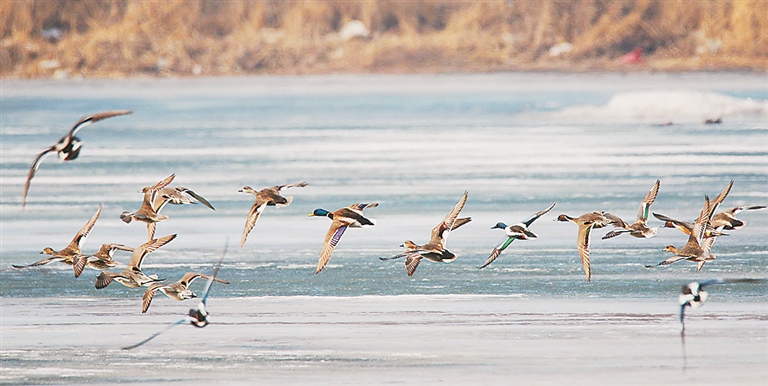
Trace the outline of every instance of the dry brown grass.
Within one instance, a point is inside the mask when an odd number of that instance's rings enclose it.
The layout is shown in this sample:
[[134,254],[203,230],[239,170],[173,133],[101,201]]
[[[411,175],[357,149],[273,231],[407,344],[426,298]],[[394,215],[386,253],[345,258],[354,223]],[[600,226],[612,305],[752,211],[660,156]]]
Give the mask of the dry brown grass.
[[[768,72],[768,0],[653,0],[619,1],[595,0],[551,1],[516,0],[512,1],[382,0],[275,1],[255,0],[231,1],[209,0],[5,0],[0,3],[0,74],[4,77],[76,76],[201,75],[271,73],[282,74],[349,72],[453,72],[519,70],[696,70],[745,69]],[[337,32],[350,20],[360,20],[372,31],[369,39],[340,40]],[[645,53],[645,63],[632,65],[622,64],[615,59],[639,46]],[[551,58],[549,48],[564,41],[573,44],[573,51]],[[46,38],[44,31],[62,30],[61,38]]]

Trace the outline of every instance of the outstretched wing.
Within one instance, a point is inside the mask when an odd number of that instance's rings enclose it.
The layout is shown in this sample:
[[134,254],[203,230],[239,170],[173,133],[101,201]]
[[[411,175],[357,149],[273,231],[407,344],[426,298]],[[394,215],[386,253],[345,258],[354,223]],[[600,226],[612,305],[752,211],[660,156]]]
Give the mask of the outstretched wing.
[[49,257],[41,260],[28,265],[11,265],[15,268],[20,269],[31,267],[44,265],[50,263],[54,261],[61,260],[61,258],[55,257]]
[[447,238],[450,232],[454,227],[456,221],[459,214],[463,208],[467,200],[468,195],[468,191],[465,191],[463,196],[450,212],[446,215],[442,222],[437,225],[432,231],[433,239],[435,235],[443,240],[444,247],[447,243]]
[[212,285],[220,269],[223,260],[227,252],[228,246],[228,239],[227,239],[224,250],[221,257],[215,266],[210,277],[209,277],[204,290],[201,302],[205,307],[207,298],[209,296]]
[[163,188],[164,188],[173,181],[175,177],[175,173],[172,174],[154,185],[146,189],[146,190],[151,191],[157,191]]
[[146,313],[151,304],[155,294],[163,285],[155,283],[151,285],[146,289],[144,294],[142,298],[142,313]]
[[215,208],[206,199],[195,192],[189,189],[185,188],[183,188],[183,192],[184,192],[192,197],[199,202],[211,209],[215,211]]
[[689,235],[690,235],[691,231],[694,225],[686,221],[676,220],[671,218],[667,216],[654,212],[653,215],[658,219],[665,222],[665,227],[672,227],[676,228]]
[[72,258],[72,262],[74,274],[75,278],[78,278],[82,273],[87,263],[88,256],[81,254],[75,254]]
[[55,151],[55,147],[50,147],[37,155],[33,162],[28,174],[25,184],[24,189],[22,200],[22,208],[24,208],[26,204],[26,200],[31,183],[32,178],[34,177],[43,159],[50,155]]
[[708,225],[711,217],[711,203],[709,197],[705,195],[705,202],[703,206],[699,216],[696,221],[689,237],[689,241],[694,240],[696,241],[697,245],[701,246],[701,242],[704,237]]
[[295,187],[304,187],[308,185],[308,183],[304,182],[300,182],[302,183],[287,184],[276,186],[275,187],[278,192],[283,189],[285,189]]
[[605,234],[602,238],[604,240],[612,238],[618,236],[623,233],[627,233],[632,231],[631,230],[623,228],[617,228]]
[[330,259],[333,252],[337,244],[344,233],[348,226],[336,220],[334,220],[326,236],[323,249],[321,253],[315,273],[322,271]]
[[591,238],[591,232],[594,224],[589,224],[591,225],[580,226],[577,241],[577,247],[588,282],[592,281],[591,280],[590,246]]
[[79,130],[86,126],[99,121],[116,116],[131,114],[133,112],[129,110],[117,110],[113,111],[107,111],[85,116],[80,119],[72,128],[69,133],[67,137],[67,141],[71,141],[71,140],[76,134]]
[[97,278],[95,284],[95,288],[102,289],[106,287],[114,281],[114,278],[120,275],[106,270],[100,273]]
[[654,185],[645,197],[641,203],[639,207],[636,221],[639,222],[646,223],[649,215],[649,209],[655,200],[659,190],[660,184],[660,180],[657,180]]
[[96,213],[92,217],[78,232],[75,236],[70,243],[68,247],[73,248],[81,249],[90,232],[98,218],[102,210],[102,205],[100,204],[98,209]]
[[140,269],[144,259],[146,255],[155,251],[159,248],[163,246],[174,239],[178,235],[173,234],[156,239],[151,239],[146,243],[135,249],[131,259],[128,264],[128,267],[135,267]]
[[557,202],[553,202],[550,206],[545,209],[534,214],[522,222],[522,223],[526,225],[526,227],[530,226],[533,222],[543,215],[547,213],[552,209],[553,209]]
[[371,208],[376,207],[380,204],[373,202],[375,203],[361,203],[353,204],[347,207],[347,208],[351,209],[355,211],[361,211],[366,208]]
[[188,318],[185,318],[173,323],[161,330],[142,341],[133,345],[128,346],[121,348],[124,350],[130,350],[138,347],[148,342],[161,334],[178,325],[186,322]]
[[484,268],[493,262],[497,258],[499,257],[503,250],[505,250],[517,237],[509,237],[509,238],[496,247],[494,249],[491,254],[485,262],[480,268],[480,269]]
[[622,219],[620,217],[607,212],[603,214],[605,218],[609,220],[609,222],[608,223],[612,225],[616,228],[627,228],[631,225],[627,223]]
[[252,207],[246,220],[245,226],[240,243],[241,248],[244,244],[248,235],[252,230],[261,214],[263,213],[267,206],[267,202],[261,202],[258,198]]
[[686,257],[682,256],[675,255],[655,265],[645,265],[646,268],[652,268],[657,266],[668,265],[672,264],[679,261],[686,259]]
[[712,200],[710,206],[709,218],[710,220],[725,199],[729,193],[735,181],[731,180],[728,186],[717,196]]
[[464,225],[472,221],[471,217],[466,217],[464,218],[458,218],[454,221],[453,225],[449,231],[451,231],[455,230]]
[[406,255],[407,257],[405,261],[405,265],[408,276],[413,276],[422,258],[420,254],[415,253],[411,253]]

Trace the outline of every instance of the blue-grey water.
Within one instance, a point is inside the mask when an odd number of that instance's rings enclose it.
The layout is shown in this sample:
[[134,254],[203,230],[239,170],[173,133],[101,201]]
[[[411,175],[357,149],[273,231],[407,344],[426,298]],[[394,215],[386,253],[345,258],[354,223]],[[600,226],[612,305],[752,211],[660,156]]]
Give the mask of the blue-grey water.
[[[233,284],[215,286],[216,296],[236,297],[314,295],[341,296],[416,294],[497,294],[536,298],[674,298],[681,285],[696,279],[762,277],[768,276],[768,210],[740,213],[749,225],[717,240],[712,251],[718,257],[697,274],[696,265],[685,261],[649,270],[643,266],[666,260],[665,245],[683,246],[688,237],[675,229],[660,229],[656,237],[642,240],[625,235],[609,240],[599,239],[607,230],[597,230],[592,241],[593,282],[587,284],[575,246],[576,225],[552,221],[562,212],[574,216],[601,209],[634,221],[638,205],[657,178],[662,186],[651,211],[693,221],[707,196],[715,196],[733,179],[734,187],[721,209],[742,205],[768,205],[768,82],[758,74],[694,74],[571,75],[535,74],[277,77],[43,81],[4,80],[2,84],[1,152],[0,296],[9,298],[54,296],[100,298],[140,297],[142,292],[115,284],[99,291],[92,286],[98,271],[88,270],[76,280],[69,266],[58,263],[18,271],[10,265],[37,262],[44,247],[63,248],[102,203],[105,207],[83,250],[93,254],[101,243],[120,243],[136,247],[147,239],[144,223],[122,224],[118,213],[139,208],[142,196],[138,191],[175,172],[175,185],[188,187],[210,200],[216,211],[201,206],[167,206],[163,212],[171,218],[157,225],[157,236],[178,233],[177,239],[146,258],[144,271],[175,281],[188,271],[209,272],[229,243],[220,276]],[[423,261],[412,279],[406,275],[402,260],[382,261],[378,258],[397,254],[404,239],[426,242],[432,229],[467,190],[470,197],[462,213],[474,221],[450,235],[448,248],[461,257],[449,265]],[[32,183],[26,209],[21,211],[21,194],[27,172],[35,155],[58,140],[83,115],[112,109],[131,109],[135,113],[99,122],[80,131],[84,146],[78,160],[60,164],[53,156],[45,160]],[[330,220],[306,216],[316,207],[332,210],[358,202],[378,202],[380,206],[365,211],[379,222],[375,227],[347,230],[324,272],[313,274]],[[303,181],[310,186],[283,191],[295,197],[291,207],[266,209],[243,248],[237,247],[253,196],[236,191],[245,185],[258,188]],[[492,266],[478,269],[505,234],[489,228],[499,221],[515,223],[553,203],[558,206],[531,226],[539,239],[514,242]],[[766,302],[767,285],[735,284],[717,289],[722,301]],[[114,258],[126,264],[131,254],[119,251]],[[703,125],[704,119],[720,117],[722,125]]]

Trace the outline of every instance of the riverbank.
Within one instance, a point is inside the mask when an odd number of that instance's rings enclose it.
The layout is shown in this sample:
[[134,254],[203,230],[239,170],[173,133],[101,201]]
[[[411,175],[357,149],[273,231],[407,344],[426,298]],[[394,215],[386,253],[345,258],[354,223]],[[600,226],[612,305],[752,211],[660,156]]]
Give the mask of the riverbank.
[[692,71],[747,71],[766,73],[768,64],[768,1],[675,2],[661,1],[598,3],[586,0],[563,2],[489,1],[477,2],[429,1],[407,2],[377,1],[296,1],[292,2],[179,0],[164,2],[102,0],[63,2],[2,2],[1,7],[0,77],[7,78],[53,78],[162,76],[207,76],[255,74],[406,73],[458,73],[513,71],[623,72]]

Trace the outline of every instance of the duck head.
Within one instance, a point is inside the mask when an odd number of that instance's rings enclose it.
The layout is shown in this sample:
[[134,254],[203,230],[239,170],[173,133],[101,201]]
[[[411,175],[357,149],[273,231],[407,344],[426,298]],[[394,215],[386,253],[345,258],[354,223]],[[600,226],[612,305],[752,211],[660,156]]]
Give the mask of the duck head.
[[662,251],[669,252],[677,254],[678,250],[677,248],[671,245],[667,245]]
[[324,209],[320,208],[318,208],[308,215],[310,217],[317,216],[333,218],[333,214]]
[[495,229],[499,228],[502,229],[506,229],[507,227],[507,225],[506,224],[502,222],[498,222],[498,223],[491,228],[491,229]]
[[120,214],[120,218],[123,222],[128,223],[130,223],[132,220],[132,213],[130,212],[125,211]]
[[406,240],[403,244],[400,245],[400,247],[404,247],[410,249],[414,249],[418,248],[418,245],[414,243],[414,242],[410,240]]
[[244,186],[243,188],[238,190],[238,192],[248,193],[252,193],[253,194],[257,193],[254,189],[249,186]]
[[573,221],[576,219],[565,214],[560,214],[556,219],[556,221],[564,222]]
[[41,253],[40,251],[40,254],[53,255],[55,255],[56,252],[50,247],[45,247]]

